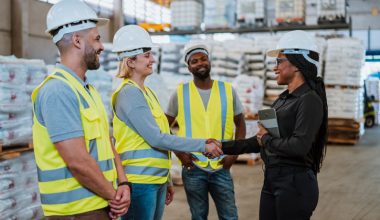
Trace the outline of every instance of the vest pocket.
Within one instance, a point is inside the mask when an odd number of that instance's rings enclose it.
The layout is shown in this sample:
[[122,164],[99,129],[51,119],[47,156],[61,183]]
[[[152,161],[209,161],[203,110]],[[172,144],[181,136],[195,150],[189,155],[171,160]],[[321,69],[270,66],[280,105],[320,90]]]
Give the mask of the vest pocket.
[[82,123],[85,137],[86,140],[91,140],[100,137],[100,117],[98,113],[92,109],[90,108],[86,108],[88,109],[82,109],[81,112],[83,119]]

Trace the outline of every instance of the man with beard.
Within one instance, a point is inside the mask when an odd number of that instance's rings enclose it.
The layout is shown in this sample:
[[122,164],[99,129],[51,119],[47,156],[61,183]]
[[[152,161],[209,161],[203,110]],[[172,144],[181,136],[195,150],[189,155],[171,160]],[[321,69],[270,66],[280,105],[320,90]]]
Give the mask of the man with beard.
[[34,118],[33,129],[33,137],[34,149],[38,171],[38,179],[42,206],[46,219],[114,219],[126,213],[130,203],[130,189],[119,159],[111,143],[109,133],[109,124],[104,106],[98,93],[86,80],[85,74],[87,70],[94,70],[100,68],[99,55],[104,49],[100,39],[97,26],[107,23],[108,19],[98,18],[95,12],[83,2],[78,0],[64,0],[54,5],[49,11],[47,17],[47,33],[51,35],[60,52],[61,63],[56,65],[54,72],[50,75],[33,91],[32,96]]
[[[183,137],[194,138],[213,138],[219,141],[245,138],[245,124],[242,105],[237,96],[231,84],[211,79],[210,74],[211,66],[209,58],[209,51],[206,45],[200,42],[190,42],[185,46],[184,53],[184,60],[189,70],[193,75],[193,81],[178,86],[176,91],[171,97],[166,114],[170,124],[177,120],[179,127],[178,135]],[[183,166],[182,173],[182,177],[193,220],[203,219],[207,219],[209,206],[208,199],[208,193],[210,193],[215,203],[219,219],[238,219],[237,210],[235,203],[234,188],[232,179],[229,171],[231,166],[238,157],[232,156],[221,157],[213,159],[209,159],[201,153],[194,152],[192,153],[176,153],[177,157],[181,160]]]

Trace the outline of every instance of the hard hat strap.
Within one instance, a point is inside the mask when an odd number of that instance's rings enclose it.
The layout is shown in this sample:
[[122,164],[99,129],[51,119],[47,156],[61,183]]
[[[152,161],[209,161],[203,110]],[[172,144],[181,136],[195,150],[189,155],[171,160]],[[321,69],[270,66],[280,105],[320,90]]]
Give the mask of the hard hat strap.
[[56,35],[53,36],[53,42],[56,43],[60,40],[62,39],[62,38],[65,34],[74,32],[87,29],[96,27],[96,23],[94,21],[88,20],[84,20],[86,21],[81,21],[81,23],[73,23],[67,24],[61,27]]
[[144,48],[141,48],[137,49],[129,51],[125,51],[118,54],[118,60],[120,61],[126,57],[131,57],[141,54],[145,53],[150,51],[150,49],[148,50],[144,50]]
[[313,64],[317,67],[317,71],[319,68],[319,62],[314,60],[308,56],[310,52],[309,50],[297,49],[285,49],[280,53],[287,54],[299,54],[303,55],[304,58],[309,62]]

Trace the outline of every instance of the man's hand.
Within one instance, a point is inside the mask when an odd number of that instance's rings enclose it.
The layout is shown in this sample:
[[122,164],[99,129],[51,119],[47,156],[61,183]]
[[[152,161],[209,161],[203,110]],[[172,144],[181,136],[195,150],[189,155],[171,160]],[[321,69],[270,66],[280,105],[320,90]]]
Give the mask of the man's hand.
[[206,141],[206,145],[204,155],[211,159],[216,158],[214,157],[218,157],[224,154],[222,150],[221,151],[222,143],[220,142],[215,139],[214,139],[211,138]]
[[120,217],[126,213],[127,213],[128,209],[130,205],[131,200],[130,199],[130,190],[129,186],[125,185],[122,185],[121,187],[120,185],[116,191],[116,194],[114,199],[109,201],[110,211],[110,217],[113,219],[119,218]]
[[229,170],[233,164],[236,160],[238,156],[227,156],[223,158],[219,163],[220,164],[222,164],[224,169]]
[[167,188],[167,192],[166,197],[165,204],[168,205],[173,201],[173,199],[175,191],[173,186],[168,186]]
[[257,140],[260,146],[263,146],[263,144],[261,140],[264,135],[268,133],[268,131],[262,124],[258,123],[258,126],[259,130],[256,135]]
[[194,161],[198,160],[192,155],[193,154],[181,152],[177,152],[176,155],[180,160],[182,164],[182,166],[188,170],[190,170],[194,168],[193,160]]

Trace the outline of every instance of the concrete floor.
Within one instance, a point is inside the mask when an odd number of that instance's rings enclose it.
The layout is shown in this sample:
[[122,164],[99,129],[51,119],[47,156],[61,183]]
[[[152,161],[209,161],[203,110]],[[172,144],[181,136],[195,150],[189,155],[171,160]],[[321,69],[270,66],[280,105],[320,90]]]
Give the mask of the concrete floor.
[[[319,203],[312,217],[313,220],[380,220],[380,130],[380,126],[370,129],[369,128],[356,146],[328,146],[326,158],[321,172],[318,176],[320,191]],[[233,168],[234,183],[239,216],[239,219],[246,220],[251,220],[258,219],[259,198],[263,180],[263,174],[261,165],[248,166],[243,164],[235,164]],[[164,220],[185,220],[190,219],[190,214],[183,187],[176,187],[176,192],[174,200],[166,209],[164,215]],[[210,207],[209,220],[217,219],[217,215],[212,201]]]

